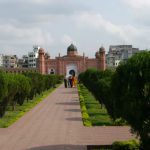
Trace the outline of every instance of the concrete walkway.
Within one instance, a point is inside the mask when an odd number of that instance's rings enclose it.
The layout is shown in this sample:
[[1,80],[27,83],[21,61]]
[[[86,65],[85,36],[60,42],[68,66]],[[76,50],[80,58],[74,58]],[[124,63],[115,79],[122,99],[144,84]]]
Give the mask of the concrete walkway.
[[57,89],[44,100],[14,124],[6,129],[0,129],[0,150],[86,150],[86,145],[105,145],[110,144],[114,141],[119,140],[124,140],[128,139],[133,138],[129,131],[129,127],[84,127],[82,123],[81,112],[78,98],[79,99],[76,88],[64,88],[62,84],[58,89]]

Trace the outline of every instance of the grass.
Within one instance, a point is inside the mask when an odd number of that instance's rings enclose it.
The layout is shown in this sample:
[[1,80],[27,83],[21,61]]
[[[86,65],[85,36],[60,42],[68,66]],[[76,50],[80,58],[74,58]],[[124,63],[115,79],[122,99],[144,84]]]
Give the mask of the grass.
[[[104,105],[102,109],[100,104],[95,98],[88,90],[84,85],[80,84],[79,87],[79,95],[82,95],[84,100],[84,104],[87,111],[88,116],[89,116],[88,120],[90,121],[92,126],[107,126],[114,125],[114,123],[111,119],[107,112],[106,107],[105,109]],[[81,109],[82,111],[82,108]]]
[[[48,90],[39,95],[36,96],[36,98],[35,96],[33,100],[29,100],[28,103],[26,100],[22,106],[17,105],[16,108],[15,112],[14,110],[13,112],[11,108],[10,108],[7,110],[3,118],[0,118],[0,128],[6,128],[13,124],[15,122],[20,118],[27,112],[29,111],[35,106],[39,103],[45,98],[53,91],[54,91],[55,88],[52,88]],[[58,88],[58,85],[57,86]]]

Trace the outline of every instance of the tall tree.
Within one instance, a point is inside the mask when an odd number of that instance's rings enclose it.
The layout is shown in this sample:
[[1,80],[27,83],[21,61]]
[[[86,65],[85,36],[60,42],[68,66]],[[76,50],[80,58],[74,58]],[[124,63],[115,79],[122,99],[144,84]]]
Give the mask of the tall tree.
[[150,100],[150,52],[142,52],[138,54],[137,54],[130,59],[125,63],[122,63],[117,69],[113,77],[111,87],[113,101],[114,113],[115,115],[112,117],[121,117],[127,120],[128,122],[131,126],[135,133],[140,136],[142,143],[143,149],[146,150],[146,149],[150,149]]

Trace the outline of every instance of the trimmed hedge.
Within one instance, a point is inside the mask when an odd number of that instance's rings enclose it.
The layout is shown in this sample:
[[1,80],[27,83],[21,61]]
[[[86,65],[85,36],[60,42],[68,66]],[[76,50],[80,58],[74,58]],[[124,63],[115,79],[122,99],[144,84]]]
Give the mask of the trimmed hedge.
[[112,150],[139,150],[139,146],[140,146],[139,142],[135,140],[129,140],[127,141],[117,141],[112,144]]
[[82,114],[82,118],[84,126],[90,127],[91,125],[92,127],[92,124],[90,120],[90,118],[87,111],[84,100],[84,96],[83,98],[82,94],[80,90],[80,86],[78,86],[78,90],[80,103],[81,110]]

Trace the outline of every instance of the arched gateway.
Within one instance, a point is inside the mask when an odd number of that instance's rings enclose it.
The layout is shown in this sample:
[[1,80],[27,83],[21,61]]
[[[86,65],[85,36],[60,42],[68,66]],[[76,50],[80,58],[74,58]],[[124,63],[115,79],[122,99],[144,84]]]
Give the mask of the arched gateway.
[[77,66],[76,64],[68,64],[66,67],[66,76],[73,75],[73,76],[77,76],[78,75]]
[[45,50],[41,48],[39,50],[39,61],[38,59],[39,65],[39,72],[43,74],[56,74],[68,76],[71,74],[77,76],[78,76],[78,74],[84,71],[89,68],[95,68],[101,70],[105,70],[105,50],[102,46],[95,54],[95,58],[90,58],[86,57],[83,53],[83,56],[79,55],[78,54],[77,48],[72,43],[67,49],[67,55],[61,57],[60,55],[54,59],[51,59],[49,55],[43,51]]

